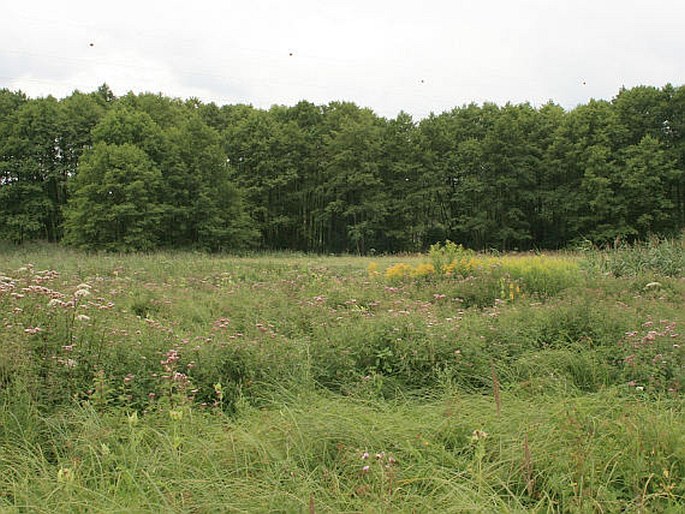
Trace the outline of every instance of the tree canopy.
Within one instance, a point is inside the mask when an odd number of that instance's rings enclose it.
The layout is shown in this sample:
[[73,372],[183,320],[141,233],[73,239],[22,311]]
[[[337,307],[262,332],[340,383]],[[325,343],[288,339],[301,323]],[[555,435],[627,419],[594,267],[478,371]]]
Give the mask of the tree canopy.
[[612,101],[594,100],[568,111],[551,102],[538,108],[527,104],[469,104],[416,121],[404,112],[389,120],[347,101],[318,105],[307,102],[261,110],[247,105],[219,105],[149,93],[114,96],[106,85],[91,93],[76,92],[65,98],[30,98],[18,91],[0,90],[0,239],[17,242],[41,239],[92,249],[129,251],[179,247],[224,252],[248,247],[316,252],[393,252],[422,250],[436,241],[449,239],[477,249],[558,248],[586,240],[598,243],[677,234],[685,225],[685,86],[643,86],[620,90]]

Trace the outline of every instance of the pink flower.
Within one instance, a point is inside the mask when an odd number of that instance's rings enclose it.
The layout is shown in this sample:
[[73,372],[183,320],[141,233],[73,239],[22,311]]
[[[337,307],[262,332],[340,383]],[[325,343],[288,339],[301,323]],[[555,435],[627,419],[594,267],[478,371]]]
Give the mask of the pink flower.
[[180,359],[180,357],[177,350],[175,349],[170,349],[166,354],[166,359],[159,362],[164,366],[169,367]]
[[649,331],[643,338],[643,342],[649,341],[653,341],[657,338],[655,337],[659,334],[657,332],[652,330],[653,331]]
[[223,317],[218,319],[213,323],[213,330],[219,330],[226,329],[230,323],[230,319],[226,318],[227,317]]

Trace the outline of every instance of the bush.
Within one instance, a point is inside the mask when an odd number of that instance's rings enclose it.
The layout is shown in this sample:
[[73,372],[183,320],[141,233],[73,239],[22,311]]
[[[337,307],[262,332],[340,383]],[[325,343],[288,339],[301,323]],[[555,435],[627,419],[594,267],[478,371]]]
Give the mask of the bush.
[[431,246],[429,250],[429,255],[434,269],[437,274],[446,275],[457,275],[466,276],[475,269],[476,264],[474,251],[467,249],[448,240],[444,244],[438,243]]

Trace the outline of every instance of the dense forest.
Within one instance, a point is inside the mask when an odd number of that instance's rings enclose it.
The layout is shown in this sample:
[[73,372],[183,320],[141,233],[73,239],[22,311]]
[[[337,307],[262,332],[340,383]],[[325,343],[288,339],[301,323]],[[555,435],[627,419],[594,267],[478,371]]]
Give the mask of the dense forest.
[[558,248],[587,241],[599,244],[679,233],[685,226],[685,86],[623,88],[611,101],[592,101],[568,111],[552,102],[537,108],[527,104],[470,104],[417,121],[404,112],[389,120],[347,101],[318,105],[306,102],[264,110],[245,105],[223,105],[146,93],[115,97],[105,84],[93,93],[76,92],[65,98],[29,98],[21,92],[0,89],[0,241],[48,240],[88,249],[122,251],[185,248],[219,251],[247,248],[359,253],[417,251],[439,240],[449,239],[476,249]]

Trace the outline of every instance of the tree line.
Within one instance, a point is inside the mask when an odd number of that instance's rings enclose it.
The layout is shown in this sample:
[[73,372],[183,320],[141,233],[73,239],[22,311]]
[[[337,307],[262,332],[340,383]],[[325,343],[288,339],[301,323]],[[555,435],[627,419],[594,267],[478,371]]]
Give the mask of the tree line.
[[315,252],[394,252],[422,250],[434,242],[449,239],[475,249],[559,248],[585,241],[599,244],[679,233],[685,226],[685,86],[622,88],[611,101],[592,100],[569,111],[551,102],[537,108],[527,104],[469,104],[417,121],[404,112],[389,120],[347,101],[318,105],[306,101],[265,110],[246,105],[219,105],[146,93],[115,97],[105,84],[92,93],[75,92],[64,99],[28,97],[20,91],[0,90],[0,239],[15,242],[46,240],[94,250],[131,251],[176,248],[227,251],[250,248]]

